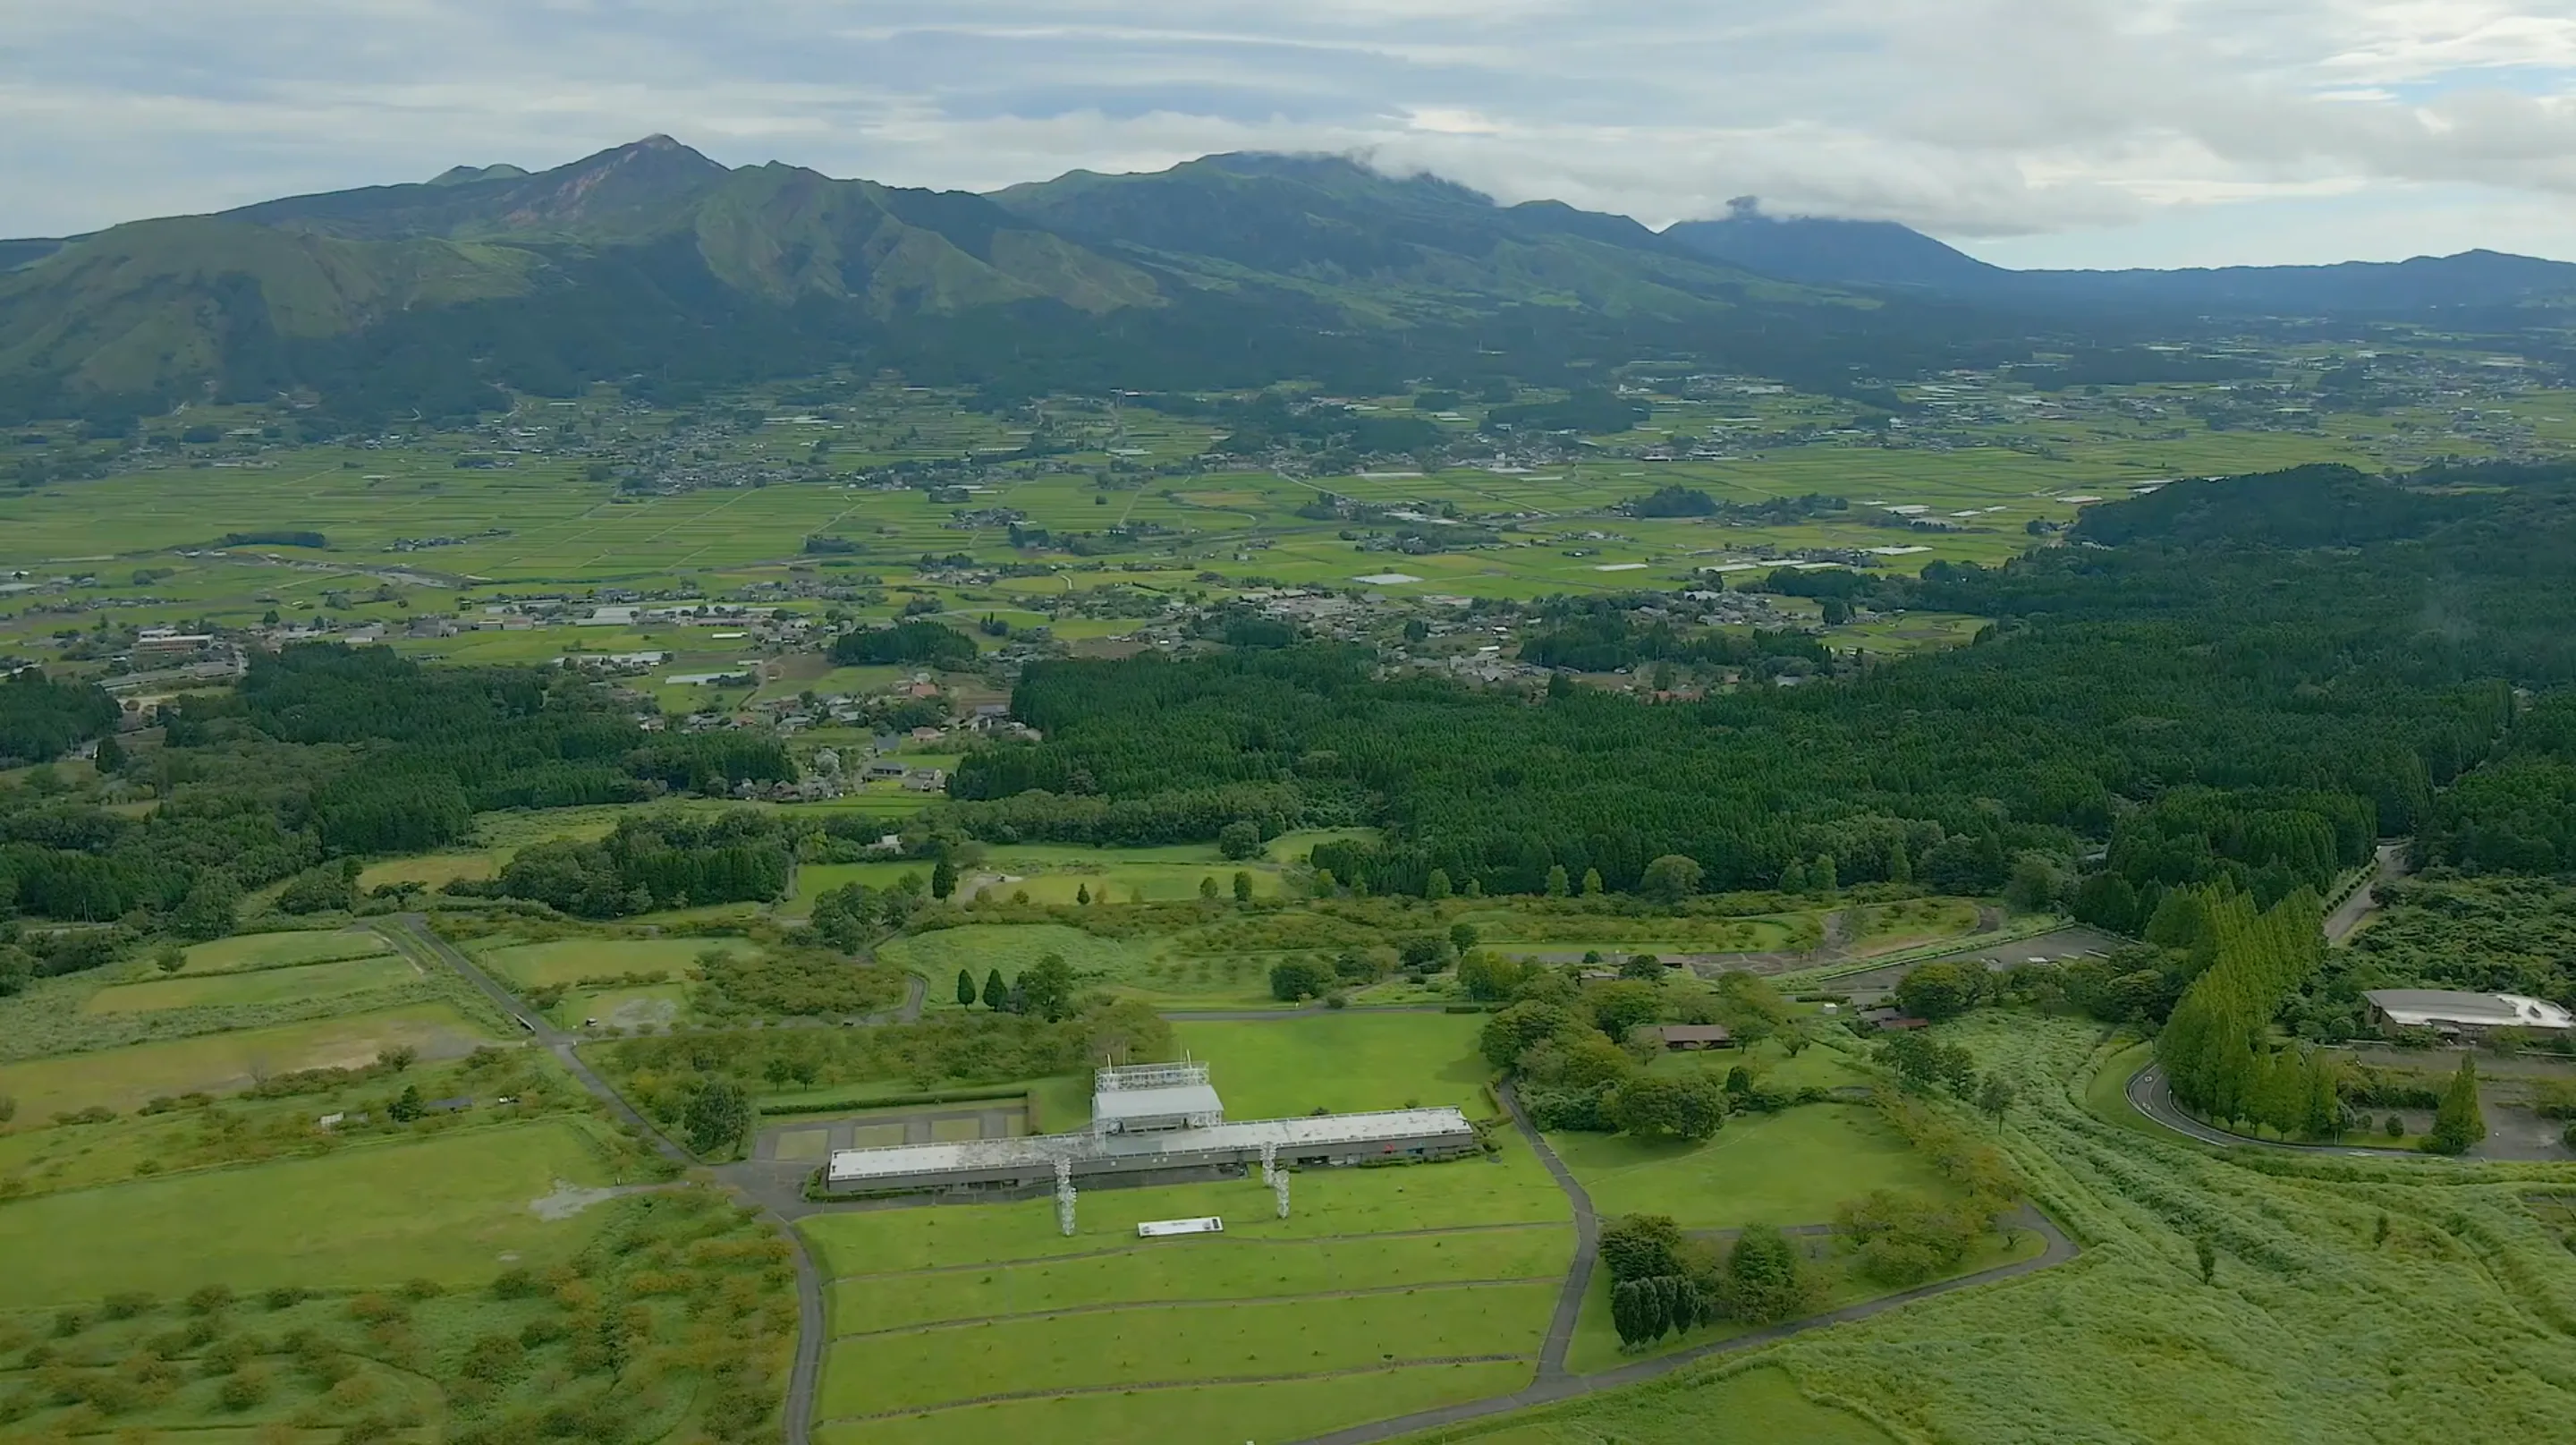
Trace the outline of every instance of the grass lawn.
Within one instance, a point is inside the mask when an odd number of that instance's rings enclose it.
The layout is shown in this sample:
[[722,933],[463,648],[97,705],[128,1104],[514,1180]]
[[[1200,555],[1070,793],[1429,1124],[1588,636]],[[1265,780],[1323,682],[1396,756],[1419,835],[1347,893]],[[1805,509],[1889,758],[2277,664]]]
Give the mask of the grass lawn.
[[[1611,1281],[1606,1270],[1597,1270],[1586,1296],[1567,1364],[1574,1373],[1589,1373],[1741,1336],[1759,1327],[1728,1322],[1679,1336],[1668,1336],[1639,1352],[1622,1352],[1610,1312]],[[1827,1242],[1798,1236],[1792,1242],[1821,1252],[1815,1263],[1825,1282],[1815,1312],[1820,1313],[1896,1293],[1911,1286],[1887,1286],[1850,1273],[1846,1261],[1834,1257]],[[2020,1230],[2009,1243],[1999,1235],[1983,1236],[1956,1268],[1935,1278],[1948,1279],[1974,1274],[2045,1252],[2047,1240],[2035,1231]]]
[[854,883],[876,891],[895,885],[906,873],[919,875],[926,883],[930,874],[930,866],[917,861],[890,861],[885,862],[823,864],[799,864],[796,870],[793,897],[780,911],[788,916],[803,917],[810,915],[813,902],[824,893]]
[[83,1002],[83,1011],[91,1014],[166,1010],[185,1007],[254,1005],[347,996],[409,982],[422,976],[417,966],[398,956],[384,955],[285,967],[268,967],[251,971],[154,979],[103,988]]
[[1080,1130],[1089,1126],[1092,1078],[1087,1074],[1042,1078],[1031,1083],[1028,1100],[1033,1132],[1058,1133]]
[[1139,1389],[1123,1387],[1092,1394],[1009,1401],[864,1421],[818,1424],[813,1436],[819,1445],[949,1445],[962,1440],[1004,1440],[1026,1445],[1090,1445],[1103,1441],[1232,1441],[1250,1427],[1269,1439],[1297,1439],[1348,1425],[1511,1392],[1529,1383],[1530,1366],[1514,1363],[1424,1365],[1345,1372],[1313,1379]]
[[239,935],[188,947],[183,975],[236,972],[387,955],[394,951],[384,936],[368,928],[333,931],[302,931]]
[[478,961],[520,988],[537,988],[557,984],[571,985],[581,978],[662,972],[679,981],[701,953],[711,949],[732,952],[752,952],[756,946],[739,939],[708,937],[654,939],[580,938],[475,949]]
[[504,1252],[540,1269],[569,1257],[591,1232],[584,1218],[548,1224],[527,1207],[562,1181],[586,1186],[608,1182],[603,1155],[583,1124],[554,1120],[460,1131],[416,1142],[357,1145],[327,1156],[48,1195],[7,1205],[12,1235],[48,1243],[42,1250],[20,1250],[0,1279],[0,1307],[57,1304],[137,1288],[167,1296],[210,1281],[245,1290],[280,1283],[327,1289],[398,1283],[418,1276],[453,1285],[480,1284],[502,1269]]
[[1381,1235],[1297,1240],[1244,1238],[1231,1232],[1190,1242],[1136,1241],[1118,1251],[993,1265],[978,1271],[943,1270],[853,1277],[835,1282],[834,1337],[895,1332],[942,1320],[981,1318],[1120,1303],[1139,1304],[1327,1294],[1364,1280],[1370,1288],[1504,1281],[1551,1284],[1563,1280],[1574,1238],[1566,1225],[1541,1224],[1422,1237]]
[[1704,1071],[1721,1080],[1735,1067],[1746,1067],[1760,1084],[1773,1089],[1828,1088],[1869,1084],[1875,1081],[1838,1049],[1812,1044],[1793,1059],[1776,1041],[1766,1041],[1750,1048],[1691,1052],[1666,1052],[1653,1058],[1648,1071],[1661,1076],[1680,1076]]
[[0,1065],[0,1093],[16,1098],[21,1120],[34,1121],[96,1105],[125,1111],[156,1097],[196,1092],[223,1093],[247,1087],[260,1076],[324,1066],[355,1066],[370,1063],[384,1050],[407,1045],[429,1060],[459,1056],[495,1037],[446,1003],[429,1003],[363,1014],[75,1054]]
[[1176,1023],[1175,1039],[1193,1058],[1207,1061],[1229,1118],[1252,1119],[1305,1115],[1319,1108],[1337,1112],[1455,1104],[1473,1118],[1494,1113],[1482,1090],[1492,1072],[1475,1049],[1484,1017],[1468,1015],[1326,1011],[1282,1021]]
[[[800,1224],[826,1269],[835,1342],[827,1354],[817,1438],[830,1441],[982,1439],[997,1430],[1031,1441],[1229,1438],[1247,1409],[1260,1417],[1259,1436],[1301,1435],[1525,1386],[1575,1240],[1567,1203],[1528,1149],[1511,1140],[1494,1159],[1388,1169],[1306,1170],[1292,1175],[1292,1217],[1280,1221],[1257,1179],[1082,1194],[1074,1238],[1057,1233],[1052,1201],[820,1215]],[[1140,1242],[1137,1221],[1204,1214],[1227,1220],[1222,1236]],[[965,1405],[980,1396],[1027,1391],[1038,1398]]]
[[512,850],[494,849],[479,852],[436,854],[384,861],[363,869],[357,882],[362,891],[400,883],[415,883],[433,891],[457,879],[487,880],[497,875]]
[[880,961],[923,975],[928,981],[927,1007],[934,1009],[957,1009],[953,980],[961,968],[970,971],[979,984],[997,967],[1008,982],[1047,953],[1061,954],[1078,973],[1097,975],[1110,982],[1122,982],[1141,971],[1147,956],[1143,948],[1057,924],[971,924],[890,940],[876,951]]
[[1553,1282],[1427,1290],[1390,1296],[1325,1296],[1289,1301],[1230,1301],[1203,1308],[1164,1306],[1106,1314],[1006,1319],[835,1343],[827,1358],[818,1414],[826,1419],[911,1409],[995,1392],[996,1386],[1016,1391],[1070,1391],[1117,1383],[1162,1383],[1375,1369],[1390,1363],[1496,1356],[1535,1358],[1557,1288]]
[[1946,1195],[1951,1186],[1868,1106],[1826,1103],[1801,1106],[1776,1115],[1733,1115],[1717,1135],[1705,1142],[1643,1142],[1625,1136],[1567,1132],[1550,1136],[1558,1155],[1586,1188],[1600,1214],[1655,1213],[1671,1215],[1686,1228],[1724,1228],[1759,1222],[1783,1225],[1829,1222],[1838,1203],[1882,1188]]
[[1578,1418],[1543,1418],[1449,1438],[1473,1438],[1483,1445],[1728,1445],[1896,1445],[1891,1435],[1860,1415],[1809,1399],[1785,1369],[1767,1366],[1747,1369],[1679,1397],[1639,1390],[1588,1402]]

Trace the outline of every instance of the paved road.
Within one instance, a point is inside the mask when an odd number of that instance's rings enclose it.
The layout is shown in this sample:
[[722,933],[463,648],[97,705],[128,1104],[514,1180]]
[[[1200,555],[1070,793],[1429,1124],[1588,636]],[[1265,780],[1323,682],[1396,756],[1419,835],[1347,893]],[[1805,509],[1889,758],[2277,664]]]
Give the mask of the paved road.
[[2223,1130],[2193,1118],[2175,1102],[2160,1065],[2151,1063],[2130,1078],[2125,1089],[2128,1100],[2139,1112],[2154,1121],[2198,1141],[2224,1147],[2246,1146],[2299,1153],[2372,1157],[2423,1158],[2414,1150],[2260,1140]]
[[[407,957],[445,965],[473,985],[558,1059],[575,1080],[606,1105],[613,1116],[632,1127],[663,1156],[685,1167],[696,1163],[695,1157],[643,1116],[591,1069],[575,1050],[576,1039],[530,1008],[430,928],[421,914],[402,914],[374,925]],[[725,1181],[764,1210],[790,1243],[797,1274],[800,1322],[784,1413],[784,1436],[790,1445],[808,1445],[826,1325],[821,1275],[802,1237],[768,1199]],[[905,1007],[917,1018],[922,990],[916,987]]]
[[2371,881],[2357,888],[2323,921],[2324,934],[2329,945],[2342,945],[2378,909],[2373,894],[2379,884],[2404,876],[2407,871],[2409,843],[2401,841],[2381,845],[2377,850],[2377,870]]
[[1517,1128],[1571,1204],[1577,1230],[1577,1248],[1559,1296],[1540,1355],[1537,1376],[1539,1384],[1568,1376],[1565,1365],[1598,1256],[1599,1232],[1597,1216],[1589,1195],[1550,1147],[1519,1104],[1513,1086],[1507,1081],[1496,1090]]

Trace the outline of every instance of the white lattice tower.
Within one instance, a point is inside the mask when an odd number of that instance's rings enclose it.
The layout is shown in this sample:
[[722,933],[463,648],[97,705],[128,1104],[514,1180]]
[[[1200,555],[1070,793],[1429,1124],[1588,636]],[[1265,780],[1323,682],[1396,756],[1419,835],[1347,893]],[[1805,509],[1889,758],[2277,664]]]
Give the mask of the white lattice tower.
[[1290,1171],[1285,1168],[1274,1168],[1271,1182],[1276,1200],[1277,1217],[1284,1220],[1290,1216]]
[[1267,1186],[1275,1185],[1278,1169],[1276,1160],[1277,1152],[1277,1145],[1275,1141],[1265,1141],[1261,1147],[1262,1182]]
[[1071,1163],[1068,1158],[1059,1157],[1054,1161],[1057,1209],[1060,1232],[1066,1238],[1075,1234],[1075,1209],[1076,1193],[1072,1181]]

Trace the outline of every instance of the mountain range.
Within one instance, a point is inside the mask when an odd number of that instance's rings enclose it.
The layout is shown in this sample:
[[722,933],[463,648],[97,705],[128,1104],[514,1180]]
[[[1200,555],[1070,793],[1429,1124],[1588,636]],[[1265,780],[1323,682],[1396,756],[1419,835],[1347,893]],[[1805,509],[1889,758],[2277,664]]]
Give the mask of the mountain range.
[[2576,267],[2484,253],[2396,266],[2155,273],[2004,272],[1894,224],[1772,219],[1750,205],[1658,233],[1630,219],[1543,201],[1508,206],[1436,177],[1385,175],[1345,158],[1248,154],[1211,156],[1148,175],[1072,174],[987,195],[890,187],[777,163],[730,168],[658,135],[546,171],[460,165],[429,181],[286,198],[212,215],[138,221],[77,238],[0,241],[0,418],[150,412],[186,399],[309,396],[340,418],[451,414],[506,405],[506,390],[558,396],[603,379],[649,396],[849,364],[1008,393],[1062,386],[1163,388],[1257,385],[1295,375],[1380,390],[1412,378],[1496,374],[1572,384],[1639,355],[1668,355],[1854,395],[1920,368],[2028,354],[2031,309],[2365,312],[2515,306],[2576,291]]
[[2085,307],[2108,311],[2159,311],[2217,316],[2332,316],[2421,315],[2563,302],[2576,296],[2576,264],[2481,250],[2388,263],[2109,270],[2015,270],[1994,266],[1898,223],[1769,216],[1749,198],[1733,203],[1725,218],[1677,223],[1661,234],[1700,255],[1788,281],[1980,302]]

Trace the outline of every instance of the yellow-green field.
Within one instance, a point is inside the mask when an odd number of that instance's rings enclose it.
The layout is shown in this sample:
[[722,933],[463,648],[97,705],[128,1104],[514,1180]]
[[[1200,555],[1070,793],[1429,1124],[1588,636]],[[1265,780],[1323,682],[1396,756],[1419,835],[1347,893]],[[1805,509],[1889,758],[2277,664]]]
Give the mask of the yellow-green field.
[[301,1069],[368,1065],[386,1050],[407,1046],[428,1059],[456,1057],[496,1037],[447,1003],[427,1003],[363,1014],[0,1064],[0,1093],[17,1099],[22,1122],[96,1106],[126,1111],[153,1098],[196,1092],[220,1093],[241,1089],[264,1077]]
[[187,947],[182,975],[236,972],[370,957],[392,953],[392,947],[383,936],[365,928],[336,931],[308,931],[239,935]]
[[82,1006],[89,1013],[147,1012],[199,1006],[233,1006],[335,998],[400,984],[423,976],[417,966],[399,956],[375,956],[202,976],[181,976],[112,986],[94,993]]
[[419,1276],[450,1284],[480,1284],[515,1260],[541,1268],[566,1258],[589,1234],[582,1218],[548,1222],[529,1205],[554,1193],[559,1181],[587,1187],[607,1182],[605,1155],[584,1123],[545,1121],[464,1131],[417,1142],[356,1145],[323,1157],[135,1182],[20,1201],[5,1206],[12,1235],[48,1243],[43,1249],[12,1250],[11,1268],[0,1270],[0,1308],[95,1299],[120,1290],[170,1291],[175,1284],[224,1283],[243,1290],[285,1284],[320,1289],[345,1288]]
[[673,981],[682,978],[704,952],[742,953],[754,951],[754,946],[741,939],[715,938],[577,938],[545,942],[474,947],[478,960],[519,988],[534,989],[558,984],[569,985],[582,978],[620,976],[632,973],[667,973]]

